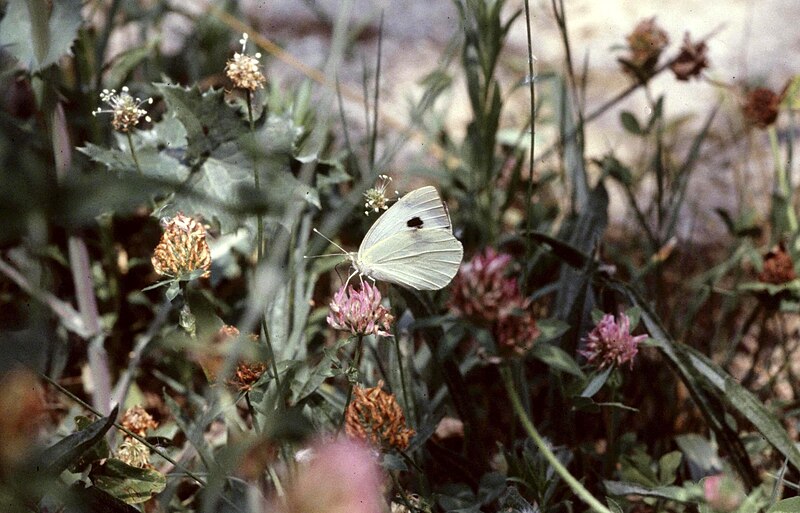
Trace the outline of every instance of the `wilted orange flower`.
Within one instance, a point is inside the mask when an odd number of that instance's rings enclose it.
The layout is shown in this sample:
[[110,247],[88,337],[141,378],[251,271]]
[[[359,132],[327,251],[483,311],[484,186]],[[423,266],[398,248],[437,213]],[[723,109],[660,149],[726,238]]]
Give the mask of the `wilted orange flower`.
[[255,362],[251,363],[247,362],[239,362],[233,377],[228,380],[227,383],[235,387],[240,391],[247,391],[251,390],[253,386],[266,371],[266,365],[261,362]]
[[783,96],[766,88],[756,88],[747,93],[742,110],[744,116],[747,121],[753,125],[760,128],[765,128],[775,122],[778,116],[780,103]]
[[211,263],[210,251],[206,238],[206,231],[202,224],[178,212],[175,217],[166,222],[165,230],[151,260],[153,267],[158,274],[177,279],[188,279],[194,271],[203,270],[201,277],[207,277],[211,274],[209,270]]
[[254,91],[259,88],[263,88],[265,78],[260,69],[260,60],[261,54],[257,53],[252,57],[245,54],[247,39],[248,41],[248,34],[244,33],[242,39],[238,40],[242,46],[242,53],[235,53],[232,59],[227,60],[225,71],[227,75],[231,80],[236,88]]
[[389,448],[404,450],[408,447],[410,439],[415,433],[413,429],[407,427],[404,414],[394,395],[382,390],[384,382],[380,380],[376,387],[364,388],[357,386],[353,388],[353,398],[346,412],[346,433],[353,437],[368,441],[376,447]]
[[775,284],[782,284],[793,280],[797,277],[792,259],[790,255],[782,244],[765,254],[763,261],[763,270],[758,276],[758,280],[764,283]]
[[692,77],[699,77],[704,69],[708,67],[707,51],[707,47],[704,41],[693,44],[688,33],[685,33],[683,43],[679,55],[670,63],[670,68],[673,72],[678,80],[687,81]]
[[[233,341],[240,335],[240,331],[234,326],[224,324],[211,339],[211,351],[194,355],[195,361],[201,366],[209,382],[213,383],[217,381],[217,377],[225,362],[224,349],[227,344]],[[258,362],[239,361],[232,377],[226,380],[227,384],[233,386],[241,391],[249,391],[256,382],[266,370],[266,364]],[[257,344],[259,338],[255,335],[250,335],[250,339]]]
[[138,405],[127,410],[124,414],[120,422],[123,427],[136,434],[143,437],[146,433],[148,429],[154,429],[158,427],[158,423],[145,409]]

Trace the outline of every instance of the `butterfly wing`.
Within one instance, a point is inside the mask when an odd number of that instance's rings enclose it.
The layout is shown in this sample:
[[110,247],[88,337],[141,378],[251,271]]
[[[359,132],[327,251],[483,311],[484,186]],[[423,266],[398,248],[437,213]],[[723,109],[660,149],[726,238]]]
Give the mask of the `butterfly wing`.
[[451,232],[451,225],[449,215],[436,189],[431,186],[424,186],[406,194],[377,219],[365,236],[359,248],[359,254],[368,250],[375,245],[401,231],[417,231],[437,228],[441,228]]
[[402,230],[376,243],[358,254],[358,265],[364,274],[374,279],[384,281],[419,290],[437,290],[447,286],[457,272],[463,258],[463,246],[452,234],[449,228],[441,228],[430,229]]

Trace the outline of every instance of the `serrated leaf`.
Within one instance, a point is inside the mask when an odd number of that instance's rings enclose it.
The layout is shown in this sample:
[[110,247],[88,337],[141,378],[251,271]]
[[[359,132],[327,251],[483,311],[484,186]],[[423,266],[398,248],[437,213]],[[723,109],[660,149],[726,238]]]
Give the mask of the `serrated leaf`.
[[186,130],[187,144],[187,158],[189,162],[195,163],[209,155],[223,143],[236,140],[249,130],[247,125],[235,110],[225,103],[223,91],[213,89],[202,93],[197,85],[189,89],[178,86],[166,84],[155,84],[156,88],[163,96],[168,108],[180,121]]
[[166,486],[166,479],[164,475],[152,469],[134,467],[114,458],[110,458],[102,465],[93,469],[89,476],[96,487],[129,504],[135,504],[147,501],[154,495],[163,491]]
[[14,0],[8,2],[5,16],[0,22],[0,47],[2,47],[18,60],[20,64],[32,72],[36,72],[49,65],[54,63],[62,56],[68,53],[82,23],[80,0],[54,0],[50,2],[43,0]]
[[38,472],[50,475],[58,475],[76,461],[87,451],[99,442],[115,421],[118,411],[118,405],[112,411],[108,417],[99,419],[85,428],[64,438],[40,453],[33,461],[33,466]]

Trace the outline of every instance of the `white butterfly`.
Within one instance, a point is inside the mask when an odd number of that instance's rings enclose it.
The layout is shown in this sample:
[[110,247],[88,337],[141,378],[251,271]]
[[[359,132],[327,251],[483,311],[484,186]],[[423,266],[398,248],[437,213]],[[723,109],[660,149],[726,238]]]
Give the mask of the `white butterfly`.
[[458,271],[463,255],[463,246],[453,235],[449,214],[436,189],[431,186],[425,186],[406,194],[377,219],[365,236],[357,253],[347,252],[356,273],[374,280],[385,281],[418,290],[438,290],[448,285]]

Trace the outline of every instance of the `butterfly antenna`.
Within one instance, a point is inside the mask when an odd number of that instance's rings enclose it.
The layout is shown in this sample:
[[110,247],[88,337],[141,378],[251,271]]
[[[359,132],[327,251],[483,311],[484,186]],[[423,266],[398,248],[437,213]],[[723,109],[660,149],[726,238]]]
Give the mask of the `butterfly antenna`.
[[[346,255],[351,254],[335,242],[323,234],[318,230],[318,229],[314,228],[312,230],[317,234],[329,242],[344,253]],[[335,255],[338,256],[342,256],[337,254],[332,254],[334,255],[318,255],[321,256],[331,256]]]

